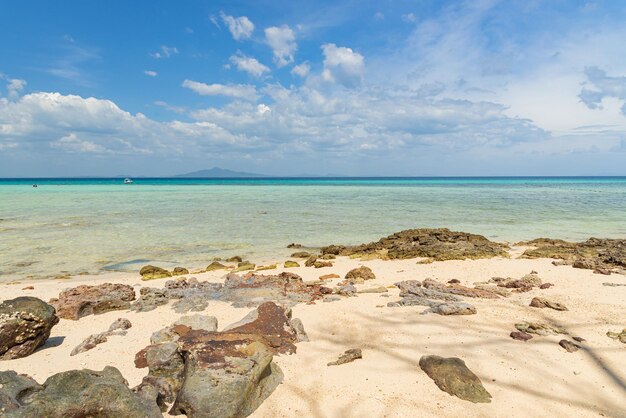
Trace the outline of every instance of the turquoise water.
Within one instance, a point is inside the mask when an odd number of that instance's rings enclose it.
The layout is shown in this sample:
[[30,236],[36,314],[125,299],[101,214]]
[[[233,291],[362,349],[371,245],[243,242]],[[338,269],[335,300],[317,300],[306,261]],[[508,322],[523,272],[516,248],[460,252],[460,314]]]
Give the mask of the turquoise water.
[[215,256],[239,254],[256,260],[287,256],[291,251],[284,247],[291,241],[313,246],[335,243],[351,244],[370,241],[399,230],[420,227],[444,227],[482,234],[499,241],[517,241],[542,236],[578,240],[593,236],[626,238],[626,177],[516,178],[254,179],[136,179],[133,185],[123,185],[121,179],[0,179],[0,281],[30,276],[50,276],[64,272],[99,271],[111,265],[139,260],[155,260],[166,265],[204,266]]

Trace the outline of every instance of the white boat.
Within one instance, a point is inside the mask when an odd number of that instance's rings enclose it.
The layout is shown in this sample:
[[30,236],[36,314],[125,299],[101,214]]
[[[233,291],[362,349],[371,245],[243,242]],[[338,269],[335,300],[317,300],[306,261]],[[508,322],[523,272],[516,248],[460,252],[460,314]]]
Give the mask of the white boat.
[[133,182],[133,180],[129,178],[125,178],[124,180],[124,184],[132,184]]

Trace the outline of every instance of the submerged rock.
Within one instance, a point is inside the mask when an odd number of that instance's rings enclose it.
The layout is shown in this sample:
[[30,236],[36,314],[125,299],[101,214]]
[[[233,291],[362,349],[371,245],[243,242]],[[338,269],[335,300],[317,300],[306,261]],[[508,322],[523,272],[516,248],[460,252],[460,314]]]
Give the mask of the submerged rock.
[[568,309],[566,306],[560,303],[551,301],[545,298],[541,297],[534,297],[531,301],[529,306],[539,308],[548,308],[559,311],[567,311]]
[[345,364],[353,361],[357,359],[362,359],[362,350],[358,348],[352,348],[354,349],[349,349],[339,356],[339,358],[335,361],[327,363],[327,366],[332,366]]
[[98,314],[115,310],[125,310],[130,308],[130,304],[135,298],[135,291],[130,285],[106,283],[96,286],[82,285],[77,287],[62,291],[57,299],[50,300],[50,304],[55,307],[58,317],[65,319],[77,320],[82,317],[93,314]]
[[150,265],[142,267],[139,273],[142,277],[142,280],[150,280],[170,277],[173,275],[167,270],[156,266]]
[[419,363],[420,368],[430,377],[441,390],[446,392],[461,399],[476,403],[487,403],[491,402],[491,396],[483,386],[481,381],[472,371],[468,369],[464,361],[458,358],[444,358],[439,356],[431,355],[421,357]]
[[329,254],[346,256],[363,255],[376,255],[381,258],[396,259],[403,259],[423,257],[438,261],[458,259],[470,259],[489,258],[499,256],[507,256],[505,245],[490,241],[486,238],[480,235],[451,231],[444,228],[438,229],[415,229],[402,231],[391,235],[376,242],[348,247],[334,245],[322,248],[322,254]]
[[7,360],[25,357],[31,354],[49,338],[52,327],[59,322],[54,307],[35,297],[20,297],[5,301],[0,304],[0,360]]

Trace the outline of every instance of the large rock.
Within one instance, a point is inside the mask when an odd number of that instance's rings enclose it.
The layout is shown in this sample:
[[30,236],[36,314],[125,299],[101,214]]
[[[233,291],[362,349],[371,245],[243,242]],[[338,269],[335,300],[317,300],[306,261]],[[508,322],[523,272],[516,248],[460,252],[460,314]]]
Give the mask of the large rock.
[[16,359],[30,355],[48,339],[52,328],[59,320],[54,307],[35,297],[19,297],[15,299],[7,300],[0,304],[0,360]]
[[507,246],[491,241],[480,235],[451,231],[444,228],[438,229],[415,229],[402,231],[391,235],[376,242],[349,247],[338,246],[334,245],[322,248],[322,254],[328,254],[348,256],[376,255],[381,258],[398,259],[403,259],[423,257],[435,260],[470,259],[489,258],[497,256],[506,256]]
[[362,267],[355,268],[351,270],[346,274],[345,279],[350,282],[358,284],[362,284],[366,280],[372,280],[377,278],[370,268],[366,266],[360,266]]
[[10,418],[45,417],[110,417],[143,418],[162,417],[161,413],[155,402],[140,397],[128,388],[127,383],[119,371],[113,367],[107,366],[101,371],[85,370],[72,370],[56,374],[48,378],[41,388],[34,387],[29,393],[19,399],[20,406],[4,415]]
[[472,371],[468,369],[464,361],[458,358],[445,358],[438,356],[431,355],[422,357],[419,362],[420,367],[435,383],[440,389],[448,393],[461,399],[476,403],[487,403],[491,402],[491,396],[483,386],[481,381]]
[[35,380],[25,375],[19,375],[14,371],[11,370],[7,371],[0,371],[0,416],[4,416],[11,411],[18,409],[21,405],[23,399],[33,392],[44,388],[35,381]]
[[173,275],[167,270],[156,266],[150,265],[142,267],[139,273],[143,280],[150,280],[170,277]]
[[66,319],[77,320],[85,316],[93,314],[98,314],[115,310],[126,310],[130,308],[130,304],[135,298],[135,291],[130,285],[120,284],[105,283],[96,286],[82,285],[77,287],[62,291],[57,299],[51,299],[50,304],[55,307],[58,317]]

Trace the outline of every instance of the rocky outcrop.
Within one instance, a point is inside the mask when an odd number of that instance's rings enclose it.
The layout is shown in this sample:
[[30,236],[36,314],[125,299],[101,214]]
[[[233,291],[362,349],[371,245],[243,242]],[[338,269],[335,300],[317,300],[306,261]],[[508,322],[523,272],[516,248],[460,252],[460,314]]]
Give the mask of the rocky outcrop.
[[558,302],[551,301],[545,298],[541,297],[534,297],[531,301],[529,306],[539,308],[548,308],[559,311],[567,311],[568,309],[566,306]]
[[0,361],[25,357],[31,354],[49,338],[52,327],[59,321],[54,307],[35,297],[20,297],[5,301],[0,304]]
[[163,341],[149,346],[137,353],[136,362],[137,367],[148,367],[150,371],[136,391],[149,393],[156,390],[161,407],[165,410],[166,404],[173,402],[170,414],[185,414],[190,417],[245,417],[254,411],[282,380],[282,372],[272,361],[273,355],[279,353],[294,353],[296,349],[295,343],[303,340],[306,335],[300,321],[290,318],[290,312],[271,302],[262,304],[240,321],[227,327],[221,332],[193,328],[180,324],[174,324],[171,329],[176,335],[173,341]]
[[82,317],[93,314],[98,314],[115,310],[125,310],[130,308],[131,301],[135,300],[135,294],[134,289],[130,286],[122,284],[117,284],[106,283],[94,286],[83,285],[60,292],[59,298],[50,300],[50,304],[55,307],[58,317],[65,319],[77,320]]
[[132,327],[131,323],[128,319],[120,318],[113,322],[107,331],[100,333],[91,335],[72,350],[69,356],[72,356],[93,349],[98,345],[108,341],[108,337],[113,336],[123,336],[127,334],[126,330]]
[[351,270],[346,274],[345,279],[350,282],[354,284],[361,284],[365,282],[363,281],[369,280],[373,280],[377,278],[370,268],[366,266],[360,266],[362,267],[355,268]]
[[561,240],[556,240],[544,238],[541,238],[530,241],[519,243],[519,245],[525,245],[534,247],[525,251],[522,256],[524,258],[552,258],[561,260],[561,264],[571,265],[576,268],[586,269],[590,269],[602,274],[618,273],[622,274],[626,274],[626,240],[622,239],[605,239],[591,238],[583,242],[574,243]]
[[[31,381],[18,381],[13,377],[11,387],[18,385],[27,387],[15,395],[15,399],[18,406],[7,411],[3,416],[10,418],[45,417],[117,417],[140,418],[155,418],[163,416],[154,400],[142,398],[129,389],[125,380],[119,371],[115,368],[108,366],[101,371],[84,370],[72,370],[56,374],[50,377],[40,386],[35,384]],[[0,388],[0,394],[4,389]]]
[[150,280],[170,277],[173,275],[167,270],[156,266],[148,265],[141,268],[139,273],[143,280]]
[[461,399],[476,403],[487,403],[491,402],[491,396],[483,386],[480,380],[466,365],[464,361],[458,358],[445,358],[438,356],[431,355],[421,357],[419,363],[420,368],[430,377],[441,390],[446,392]]
[[486,238],[480,235],[451,231],[444,228],[438,229],[415,229],[402,231],[391,235],[376,242],[349,247],[333,245],[322,248],[322,254],[329,254],[347,256],[375,255],[380,258],[387,259],[405,259],[422,257],[438,261],[458,259],[470,259],[489,258],[499,256],[507,256],[505,245],[490,241]]
[[352,348],[354,349],[349,349],[339,356],[339,358],[335,361],[327,363],[327,366],[333,366],[345,364],[354,361],[358,359],[362,359],[362,350],[358,348]]

